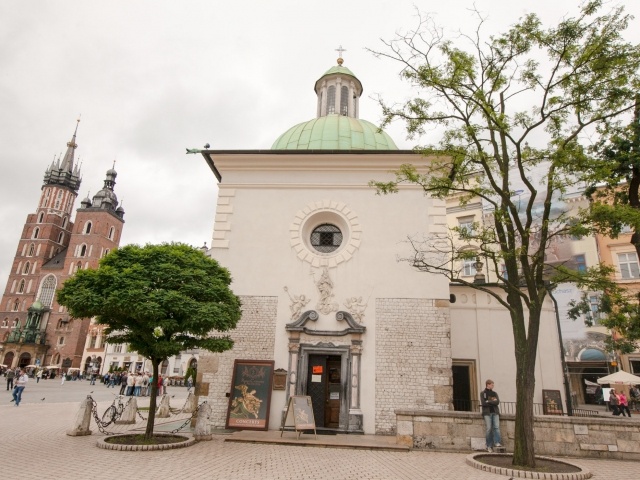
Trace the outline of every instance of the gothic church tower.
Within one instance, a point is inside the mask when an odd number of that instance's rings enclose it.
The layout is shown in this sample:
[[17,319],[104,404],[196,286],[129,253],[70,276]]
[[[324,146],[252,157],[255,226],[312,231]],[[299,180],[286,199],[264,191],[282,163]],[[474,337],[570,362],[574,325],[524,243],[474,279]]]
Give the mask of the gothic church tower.
[[92,199],[83,200],[74,220],[72,216],[81,181],[80,167],[75,162],[77,125],[64,157],[55,161],[46,169],[40,198],[35,212],[28,215],[20,238],[7,283],[0,305],[0,362],[8,367],[35,365],[56,365],[65,370],[71,367],[79,367],[90,319],[71,319],[65,309],[57,304],[55,292],[78,268],[94,268],[98,266],[99,259],[118,246],[122,232],[124,211],[119,205],[114,190],[116,171],[108,169],[103,188]]

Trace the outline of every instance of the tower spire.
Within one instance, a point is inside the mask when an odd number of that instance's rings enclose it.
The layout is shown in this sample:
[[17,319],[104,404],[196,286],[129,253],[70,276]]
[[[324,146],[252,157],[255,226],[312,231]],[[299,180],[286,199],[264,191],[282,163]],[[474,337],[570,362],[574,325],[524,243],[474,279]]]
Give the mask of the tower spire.
[[67,150],[64,157],[61,167],[62,170],[71,173],[73,172],[74,152],[77,147],[76,139],[80,118],[78,118],[76,126],[71,141],[67,143]]
[[45,172],[44,181],[44,185],[60,185],[70,188],[76,195],[80,185],[80,173],[78,168],[74,168],[74,152],[77,147],[76,138],[80,118],[78,118],[77,123],[72,138],[67,144],[67,150],[62,161],[58,160],[56,164],[52,164]]

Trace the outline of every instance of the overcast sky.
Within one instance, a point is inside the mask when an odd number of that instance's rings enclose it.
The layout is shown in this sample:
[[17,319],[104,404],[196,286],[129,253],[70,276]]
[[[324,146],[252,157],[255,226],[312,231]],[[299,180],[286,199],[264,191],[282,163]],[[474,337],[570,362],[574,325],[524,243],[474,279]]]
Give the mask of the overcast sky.
[[[379,124],[381,111],[370,95],[381,94],[388,100],[404,101],[412,92],[398,77],[400,65],[373,57],[365,48],[383,48],[380,39],[392,39],[397,31],[416,27],[416,9],[433,14],[445,31],[474,30],[473,4],[488,17],[487,28],[502,32],[524,14],[536,11],[547,25],[577,11],[578,0],[450,0],[446,2],[391,0],[325,0],[317,3],[299,0],[173,1],[150,0],[102,1],[3,0],[0,4],[0,148],[1,162],[0,215],[0,281],[3,287],[27,215],[36,209],[45,169],[66,147],[81,113],[76,155],[82,164],[82,184],[78,201],[102,188],[105,173],[116,159],[117,181],[115,191],[127,213],[121,244],[179,241],[194,245],[210,244],[217,191],[215,178],[200,155],[185,155],[185,149],[210,144],[212,149],[267,149],[288,127],[315,117],[314,82],[336,62],[338,45],[345,47],[344,62],[364,84],[364,95],[360,102],[360,117]],[[386,129],[401,149],[415,145],[406,139],[400,124]],[[640,0],[613,1],[611,5],[622,4],[640,20]]]

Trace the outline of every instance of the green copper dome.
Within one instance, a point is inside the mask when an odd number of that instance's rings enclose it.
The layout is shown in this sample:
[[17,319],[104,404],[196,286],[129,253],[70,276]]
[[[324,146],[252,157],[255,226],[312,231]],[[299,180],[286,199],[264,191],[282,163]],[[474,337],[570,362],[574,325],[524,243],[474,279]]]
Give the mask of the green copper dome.
[[289,129],[276,140],[272,146],[271,150],[309,150],[313,149],[330,150],[399,150],[390,136],[368,121],[336,114],[332,114],[301,123]]

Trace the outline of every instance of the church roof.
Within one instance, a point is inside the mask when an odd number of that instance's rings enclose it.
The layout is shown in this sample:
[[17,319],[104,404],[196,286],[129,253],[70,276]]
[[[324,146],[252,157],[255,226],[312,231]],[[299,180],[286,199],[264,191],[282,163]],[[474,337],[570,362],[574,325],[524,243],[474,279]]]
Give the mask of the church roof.
[[341,59],[339,59],[339,64],[332,67],[323,74],[315,83],[314,90],[318,93],[319,88],[319,84],[323,78],[328,77],[326,76],[334,75],[338,74],[351,76],[358,84],[362,91],[362,86],[360,81],[350,69],[346,67],[342,66]]
[[340,115],[332,114],[301,123],[289,129],[276,140],[272,146],[271,150],[308,150],[312,149],[327,150],[397,150],[398,148],[389,135],[382,131],[375,125],[365,120]]

